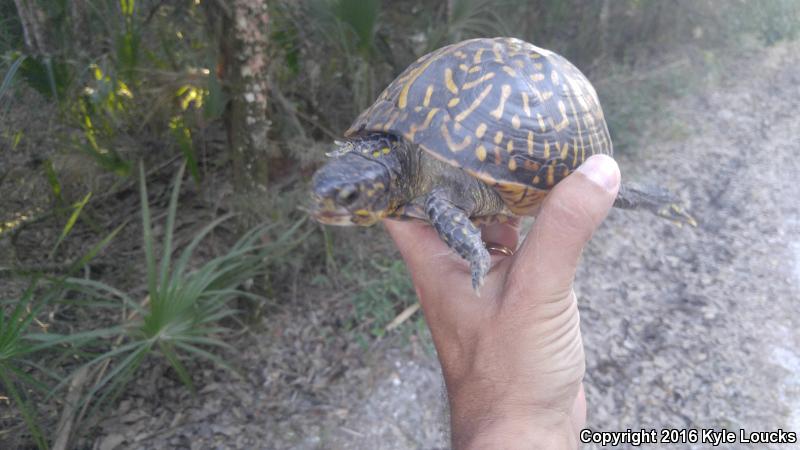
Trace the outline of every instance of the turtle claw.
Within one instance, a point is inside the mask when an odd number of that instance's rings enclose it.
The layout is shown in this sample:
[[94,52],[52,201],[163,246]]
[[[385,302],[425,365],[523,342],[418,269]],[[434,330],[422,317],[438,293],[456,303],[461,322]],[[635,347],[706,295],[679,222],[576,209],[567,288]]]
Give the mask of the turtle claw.
[[658,211],[658,215],[672,221],[674,223],[680,227],[685,224],[693,227],[697,227],[697,223],[695,219],[679,205],[674,203],[669,205]]

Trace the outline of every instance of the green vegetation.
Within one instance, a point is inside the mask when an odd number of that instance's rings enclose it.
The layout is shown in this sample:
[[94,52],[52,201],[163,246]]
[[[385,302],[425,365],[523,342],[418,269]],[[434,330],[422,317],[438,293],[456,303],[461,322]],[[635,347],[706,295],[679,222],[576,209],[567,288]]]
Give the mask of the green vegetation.
[[[234,216],[225,214],[198,230],[179,255],[174,255],[174,234],[183,167],[178,171],[169,200],[160,260],[155,255],[156,245],[143,167],[140,165],[140,193],[147,294],[138,302],[133,296],[102,281],[67,276],[54,280],[43,293],[38,293],[39,278],[34,279],[20,298],[2,301],[13,308],[8,318],[0,308],[0,381],[20,411],[29,431],[40,448],[47,448],[48,439],[37,422],[32,400],[23,396],[17,384],[22,383],[34,387],[46,398],[55,395],[79,374],[83,383],[88,376],[95,379],[78,405],[83,408],[92,403],[102,407],[104,401],[119,395],[149,355],[159,355],[173,368],[181,382],[194,391],[192,379],[186,363],[192,360],[207,360],[237,375],[235,369],[210,349],[234,350],[220,338],[233,330],[229,327],[238,322],[228,320],[237,313],[231,302],[236,299],[248,299],[258,303],[264,301],[263,297],[243,289],[243,285],[257,277],[303,238],[298,231],[302,221],[275,235],[275,224],[260,226],[244,233],[228,251],[196,267],[195,250],[217,227]],[[56,302],[102,310],[122,318],[120,322],[108,327],[89,329],[84,325],[69,334],[54,332],[32,333],[30,329],[44,309]],[[54,385],[46,385],[26,372],[27,366],[39,369],[52,380],[60,379],[56,372],[72,366],[73,375]],[[109,245],[125,224],[114,231],[72,267],[82,268],[103,248]],[[39,362],[39,355],[46,351],[60,353],[55,366]],[[85,362],[77,365],[65,363],[66,356]],[[75,222],[73,213],[69,225]]]
[[[35,276],[29,283],[22,294],[17,298],[0,300],[0,381],[0,386],[18,409],[35,445],[40,448],[48,448],[49,436],[45,434],[37,418],[35,398],[30,394],[49,395],[54,381],[58,379],[58,375],[54,372],[55,367],[44,365],[38,355],[47,352],[61,353],[61,358],[73,354],[70,349],[58,348],[70,341],[70,337],[48,336],[48,339],[38,339],[42,335],[33,331],[34,325],[46,329],[45,325],[36,318],[49,307],[64,298],[68,276],[62,276],[53,280],[44,280],[39,276]],[[117,228],[95,245],[66,272],[72,272],[88,263],[105,247],[112,241],[121,228]]]
[[387,325],[405,308],[411,306],[415,299],[414,293],[406,267],[400,260],[380,260],[376,259],[365,262],[368,267],[354,270],[347,274],[348,281],[357,283],[359,290],[353,297],[354,312],[353,321],[353,328],[360,331],[362,339],[366,339],[366,335],[379,338],[385,334]]
[[107,366],[111,360],[115,362],[112,369],[97,381],[87,394],[87,402],[103,389],[107,393],[118,391],[134,374],[148,354],[158,353],[173,367],[181,382],[194,389],[191,378],[183,360],[190,356],[196,359],[205,359],[235,373],[234,369],[221,358],[203,348],[233,349],[217,336],[230,330],[220,325],[222,320],[236,314],[230,302],[240,297],[262,302],[261,297],[239,288],[247,281],[259,275],[262,267],[291,247],[299,224],[283,232],[277,239],[265,245],[260,242],[275,226],[260,226],[246,233],[227,252],[190,271],[189,263],[194,259],[194,252],[204,239],[231,216],[222,216],[199,230],[177,258],[173,254],[174,229],[183,170],[178,171],[169,201],[161,259],[157,261],[143,168],[140,167],[140,178],[147,292],[146,297],[139,302],[129,295],[105,283],[87,279],[69,278],[67,284],[91,301],[120,308],[125,321],[122,325],[64,336],[48,335],[47,339],[81,341],[103,338],[116,340],[113,347],[86,362],[86,366]]
[[[400,71],[422,54],[451,42],[478,36],[513,35],[566,55],[595,82],[618,150],[635,151],[638,131],[657,115],[659,103],[700,89],[721,58],[762,45],[771,45],[800,35],[800,3],[793,0],[724,1],[580,0],[398,0],[264,0],[268,13],[267,48],[255,49],[264,64],[265,90],[245,90],[231,74],[249,69],[237,65],[245,53],[230,14],[238,1],[102,0],[79,2],[0,2],[0,283],[3,287],[0,315],[0,393],[19,413],[17,418],[1,419],[0,440],[44,448],[88,433],[102,412],[120,398],[143,368],[164,363],[180,382],[193,390],[193,367],[207,365],[236,374],[229,337],[290,305],[295,297],[336,291],[314,307],[347,309],[338,330],[365,346],[386,337],[388,328],[404,312],[414,311],[415,295],[406,270],[380,230],[329,230],[303,220],[306,182],[330,144]],[[268,115],[257,159],[244,164],[266,166],[261,188],[239,192],[233,120],[236,102],[258,102],[263,97]],[[400,334],[419,333],[423,325],[418,313],[400,327]],[[59,417],[71,418],[65,437],[54,435]],[[682,133],[680,124],[660,123],[666,132]],[[65,394],[80,392],[75,404],[59,401]],[[34,5],[35,13],[17,11],[16,3]]]

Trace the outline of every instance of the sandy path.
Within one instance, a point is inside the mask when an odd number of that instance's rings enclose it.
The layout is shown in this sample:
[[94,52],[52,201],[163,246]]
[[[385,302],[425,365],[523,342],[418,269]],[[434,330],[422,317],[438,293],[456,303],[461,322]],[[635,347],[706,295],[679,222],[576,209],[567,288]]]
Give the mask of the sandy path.
[[689,199],[701,225],[697,230],[678,229],[632,214],[614,213],[592,243],[578,277],[588,358],[587,393],[591,406],[589,425],[597,429],[712,427],[751,431],[770,431],[782,428],[800,433],[800,256],[800,158],[800,97],[797,46],[786,45],[755,57],[761,67],[740,67],[706,95],[671,105],[668,109],[692,137],[684,141],[658,143],[648,161],[623,159],[619,163],[636,167],[634,176],[667,179]]

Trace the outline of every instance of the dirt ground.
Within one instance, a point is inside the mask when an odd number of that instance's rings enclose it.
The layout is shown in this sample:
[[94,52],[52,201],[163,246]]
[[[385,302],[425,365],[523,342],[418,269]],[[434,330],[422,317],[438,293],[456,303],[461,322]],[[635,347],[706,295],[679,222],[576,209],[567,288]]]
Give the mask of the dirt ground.
[[[754,53],[732,65],[702,94],[663,105],[662,115],[676,132],[670,135],[657,117],[643,133],[648,148],[617,157],[626,180],[657,180],[682,196],[699,222],[698,228],[682,228],[642,213],[613,211],[586,250],[576,279],[587,359],[586,392],[589,411],[588,427],[600,431],[633,429],[704,428],[756,431],[790,430],[800,433],[800,189],[800,88],[800,43],[787,43]],[[449,447],[443,384],[435,357],[425,335],[391,336],[365,348],[340,334],[339,317],[317,303],[333,299],[323,291],[295,301],[282,312],[268,316],[259,332],[239,337],[241,380],[211,368],[196,374],[200,393],[194,399],[169,371],[155,369],[136,381],[134,391],[100,424],[101,436],[84,446],[103,450],[179,448],[206,449],[432,449]],[[725,448],[778,448],[782,447],[732,445]],[[712,448],[686,444],[671,448]]]

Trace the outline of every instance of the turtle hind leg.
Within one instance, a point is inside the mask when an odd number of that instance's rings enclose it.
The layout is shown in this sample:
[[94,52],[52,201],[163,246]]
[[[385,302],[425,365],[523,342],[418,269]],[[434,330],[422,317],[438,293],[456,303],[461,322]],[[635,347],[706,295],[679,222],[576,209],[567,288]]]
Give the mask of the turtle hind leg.
[[431,192],[427,197],[425,203],[425,211],[430,221],[444,242],[470,263],[473,289],[477,292],[481,286],[490,267],[490,256],[482,240],[480,229],[472,223],[466,211],[453,203],[446,190],[438,189]]
[[679,200],[675,195],[665,189],[659,187],[651,186],[642,187],[629,184],[621,184],[617,197],[614,203],[614,207],[625,209],[646,209],[661,217],[672,221],[679,224],[687,224],[694,227],[698,224],[693,217],[681,207]]

